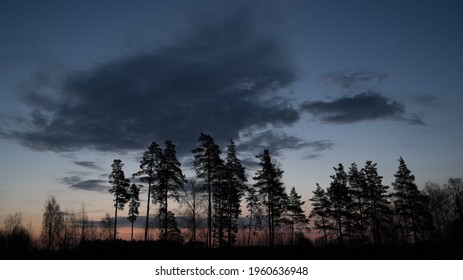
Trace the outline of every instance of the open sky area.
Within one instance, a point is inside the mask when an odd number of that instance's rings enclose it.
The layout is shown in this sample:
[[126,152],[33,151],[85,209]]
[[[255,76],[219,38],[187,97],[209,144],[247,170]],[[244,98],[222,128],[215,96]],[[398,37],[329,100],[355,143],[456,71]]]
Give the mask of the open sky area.
[[[266,147],[281,165],[287,190],[294,186],[306,202],[306,211],[317,182],[327,188],[335,165],[342,162],[346,168],[354,161],[361,168],[367,160],[377,162],[379,174],[384,176],[383,184],[390,185],[398,166],[398,158],[402,155],[421,189],[428,180],[444,185],[449,177],[461,177],[463,165],[463,109],[463,1],[320,1],[47,1],[1,1],[0,10],[0,222],[8,214],[21,212],[25,221],[31,221],[34,228],[40,228],[43,205],[48,196],[54,195],[63,209],[79,209],[83,203],[95,222],[114,210],[108,180],[113,159],[121,158],[127,176],[137,171],[142,153],[153,140],[161,144],[169,138],[177,145],[177,154],[188,177],[193,175],[191,150],[197,146],[200,132],[209,133],[224,150],[229,139],[234,139],[251,183],[257,163],[255,156]],[[140,214],[145,215],[143,199]]]

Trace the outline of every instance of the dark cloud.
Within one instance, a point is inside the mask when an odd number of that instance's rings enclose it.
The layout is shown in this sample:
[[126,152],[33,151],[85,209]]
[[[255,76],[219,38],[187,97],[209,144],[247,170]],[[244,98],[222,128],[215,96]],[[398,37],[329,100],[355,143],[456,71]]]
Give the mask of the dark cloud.
[[295,136],[290,136],[284,133],[280,133],[270,130],[262,132],[253,134],[247,139],[239,143],[237,149],[247,151],[253,152],[255,154],[261,153],[265,149],[269,149],[273,155],[280,155],[283,150],[290,150],[309,149],[313,151],[321,151],[331,149],[333,145],[332,141],[327,140],[307,141]]
[[109,187],[107,185],[103,185],[108,182],[107,181],[101,180],[84,180],[79,176],[71,176],[69,177],[65,177],[58,180],[59,182],[67,185],[71,188],[78,189],[93,191],[97,191],[100,192],[105,193],[108,191]]
[[331,72],[323,76],[321,79],[328,83],[334,84],[344,89],[350,90],[359,88],[358,87],[367,85],[371,83],[380,83],[390,76],[386,73],[382,73],[377,71],[371,70],[362,70],[360,71],[343,71]]
[[381,95],[380,93],[370,91],[364,93],[358,94],[351,97],[343,97],[330,102],[320,101],[306,101],[300,107],[302,111],[305,111],[310,113],[321,120],[328,123],[334,123],[343,124],[364,121],[382,120],[385,119],[399,121],[404,121],[414,125],[424,125],[424,123],[418,116],[407,114],[405,110],[405,106],[400,102],[388,98]]
[[[238,138],[241,131],[269,126],[289,125],[299,120],[299,113],[282,93],[296,78],[294,70],[288,61],[282,44],[264,32],[257,32],[252,18],[243,14],[236,13],[219,23],[198,25],[190,34],[149,52],[140,53],[105,62],[81,72],[67,73],[56,88],[34,88],[22,94],[21,100],[32,109],[29,115],[20,119],[25,125],[19,126],[11,124],[0,132],[4,138],[13,139],[35,150],[49,150],[59,152],[87,149],[102,151],[113,151],[145,149],[152,141],[162,142],[168,138],[177,143],[179,153],[188,152],[195,145],[200,132],[210,133],[218,143]],[[291,143],[297,146],[304,144],[298,141]]]
[[76,165],[84,167],[91,169],[101,170],[103,169],[94,162],[90,161],[74,161],[73,163]]

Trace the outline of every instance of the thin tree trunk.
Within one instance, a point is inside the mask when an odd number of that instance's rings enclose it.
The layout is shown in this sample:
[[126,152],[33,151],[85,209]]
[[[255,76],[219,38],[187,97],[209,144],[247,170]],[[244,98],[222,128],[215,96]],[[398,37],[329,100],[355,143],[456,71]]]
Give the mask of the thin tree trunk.
[[250,241],[252,228],[252,224],[253,214],[252,208],[251,206],[250,213],[250,220],[249,225],[248,240],[247,245],[249,248],[250,244]]
[[131,241],[133,241],[133,233],[134,223],[132,220],[131,225]]
[[149,211],[151,195],[151,177],[150,180],[148,183],[148,191],[147,208],[146,214],[145,231],[144,240],[147,241],[148,234],[149,218]]
[[114,240],[116,240],[117,224],[117,205],[115,208],[115,214],[114,229]]

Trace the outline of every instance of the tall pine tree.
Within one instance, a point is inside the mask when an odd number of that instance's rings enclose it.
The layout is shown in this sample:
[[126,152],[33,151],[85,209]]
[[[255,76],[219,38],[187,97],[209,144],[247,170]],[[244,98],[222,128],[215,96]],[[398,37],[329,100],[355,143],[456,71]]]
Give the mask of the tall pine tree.
[[143,154],[143,158],[140,162],[140,171],[132,175],[139,177],[141,182],[148,184],[147,201],[146,216],[145,227],[144,240],[146,241],[148,237],[149,221],[150,202],[152,197],[155,198],[154,192],[153,191],[157,181],[157,171],[159,168],[162,155],[162,150],[156,142],[152,142],[152,143],[148,148]]
[[362,171],[365,181],[367,191],[366,196],[367,205],[365,205],[365,214],[370,225],[370,230],[374,245],[379,244],[384,241],[383,240],[387,232],[391,227],[391,223],[392,213],[390,207],[389,195],[388,195],[387,191],[389,187],[382,184],[382,176],[379,175],[377,169],[377,164],[371,161],[367,161]]
[[241,213],[241,200],[244,194],[245,188],[245,183],[247,180],[245,174],[245,169],[236,155],[236,147],[234,142],[230,139],[230,143],[227,147],[227,155],[224,172],[226,189],[225,190],[225,210],[226,216],[225,223],[227,230],[227,243],[229,247],[236,242],[236,236],[238,229],[238,220]]
[[332,208],[331,214],[335,224],[336,234],[340,246],[342,246],[344,242],[344,236],[348,237],[349,241],[351,241],[352,233],[352,214],[351,210],[352,206],[352,199],[350,195],[349,191],[347,187],[347,174],[345,173],[343,165],[340,163],[337,168],[334,168],[336,174],[330,176],[332,180],[328,189],[327,194],[330,200]]
[[285,212],[287,204],[287,196],[282,180],[283,171],[273,162],[268,149],[265,149],[262,153],[256,156],[260,161],[260,169],[256,171],[255,177],[252,178],[257,182],[253,185],[259,190],[260,195],[263,199],[263,204],[267,210],[268,224],[268,229],[269,245],[274,247],[276,229],[280,221],[281,216]]
[[368,225],[365,212],[367,203],[367,195],[368,191],[365,182],[364,174],[358,170],[356,163],[352,163],[349,169],[348,174],[348,184],[349,192],[352,198],[352,209],[353,221],[354,221],[352,225],[353,227],[352,231],[355,239],[363,244],[367,241],[367,233]]
[[134,223],[136,220],[139,214],[139,210],[138,209],[140,205],[139,193],[140,191],[141,186],[137,186],[136,184],[132,184],[129,191],[129,204],[128,219],[131,223],[131,241],[133,241],[133,235]]
[[128,193],[128,189],[130,185],[130,180],[126,179],[124,173],[122,169],[123,165],[122,161],[119,159],[114,159],[112,166],[112,172],[109,176],[109,182],[113,187],[108,191],[114,195],[115,218],[114,229],[114,240],[116,240],[117,226],[117,216],[118,210],[124,210],[124,206],[128,201],[129,197]]
[[160,205],[159,213],[164,215],[163,222],[164,234],[162,238],[168,241],[169,233],[169,219],[167,215],[169,214],[168,205],[169,198],[174,198],[178,203],[179,199],[178,191],[185,184],[186,180],[182,172],[180,163],[176,157],[175,145],[171,141],[167,140],[165,143],[165,147],[160,156],[160,161],[156,171],[158,184],[155,189],[155,194],[156,200]]
[[430,220],[430,214],[427,205],[427,197],[419,191],[415,183],[415,177],[407,167],[402,157],[400,157],[398,171],[394,174],[395,180],[392,184],[395,193],[393,194],[395,215],[398,217],[400,227],[402,228],[406,237],[410,236],[413,237],[413,242],[415,243],[419,241],[420,235],[424,237],[426,226]]
[[213,142],[213,138],[209,135],[202,133],[199,138],[200,146],[192,150],[194,157],[194,165],[196,172],[198,178],[202,179],[207,187],[208,196],[207,225],[208,229],[206,242],[208,247],[212,248],[212,198],[213,188],[219,188],[219,182],[221,178],[221,173],[223,169],[223,162],[220,156],[221,152],[219,146]]

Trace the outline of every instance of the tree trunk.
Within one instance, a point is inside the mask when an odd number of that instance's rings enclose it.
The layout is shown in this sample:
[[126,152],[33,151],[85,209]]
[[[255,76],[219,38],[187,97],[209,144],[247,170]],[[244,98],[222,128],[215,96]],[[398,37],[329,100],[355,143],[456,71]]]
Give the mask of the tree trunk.
[[134,223],[132,220],[131,225],[131,240],[133,243],[133,233]]
[[117,205],[115,208],[115,213],[114,228],[114,240],[116,240],[117,224]]
[[147,241],[148,234],[149,218],[149,211],[151,195],[151,177],[150,180],[148,183],[148,191],[147,208],[146,214],[145,231],[144,240]]

